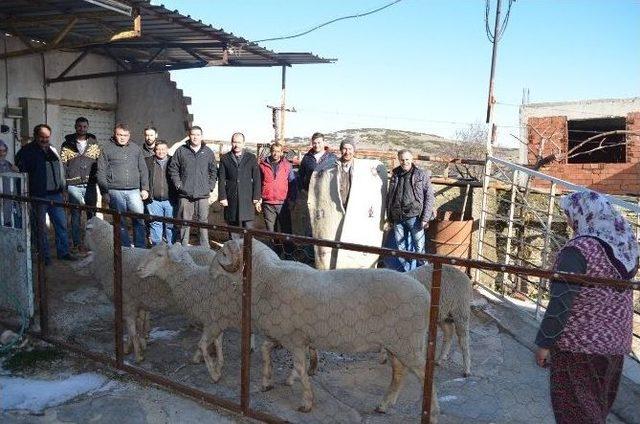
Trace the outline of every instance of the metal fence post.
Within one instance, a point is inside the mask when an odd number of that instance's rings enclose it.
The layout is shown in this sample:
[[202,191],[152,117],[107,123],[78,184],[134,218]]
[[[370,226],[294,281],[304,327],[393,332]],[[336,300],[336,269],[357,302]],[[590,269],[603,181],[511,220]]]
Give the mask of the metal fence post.
[[115,344],[116,366],[120,369],[124,363],[123,328],[123,303],[122,280],[122,257],[121,234],[121,223],[122,217],[117,211],[113,215],[113,268],[114,306]]
[[249,415],[250,411],[250,371],[251,317],[251,309],[252,301],[251,297],[252,279],[252,234],[246,230],[244,232],[243,257],[243,266],[242,309],[241,334],[241,386],[240,401],[241,409],[244,415]]
[[[483,260],[483,255],[484,240],[486,229],[486,222],[488,202],[487,198],[488,196],[489,185],[491,176],[491,171],[492,157],[487,154],[485,158],[485,165],[482,190],[481,212],[480,217],[478,233],[478,239],[477,260]],[[474,280],[477,285],[479,283],[480,271],[477,267],[474,274]]]
[[435,360],[437,329],[437,324],[439,312],[439,308],[442,268],[442,264],[434,261],[432,273],[432,283],[430,295],[431,301],[429,312],[428,337],[426,355],[425,374],[423,390],[423,405],[421,423],[426,424],[430,422],[432,396],[433,392],[432,388],[434,383]]
[[[549,194],[547,216],[546,230],[543,247],[541,254],[541,269],[546,269],[547,265],[547,259],[549,252],[549,247],[553,221],[553,214],[555,202],[556,187],[556,183],[552,182]],[[542,278],[539,278],[539,283],[536,304],[535,315],[537,319],[541,319],[540,309],[542,298],[542,287],[546,279]]]
[[[38,274],[39,312],[41,334],[45,337],[48,336],[49,331],[48,320],[48,303],[45,264],[44,249],[45,237],[47,237],[45,225],[46,218],[44,217],[46,205],[36,201],[31,204],[36,206],[31,210],[35,211],[36,227],[36,240],[38,252],[38,260],[37,264]],[[29,225],[26,221],[23,225]]]

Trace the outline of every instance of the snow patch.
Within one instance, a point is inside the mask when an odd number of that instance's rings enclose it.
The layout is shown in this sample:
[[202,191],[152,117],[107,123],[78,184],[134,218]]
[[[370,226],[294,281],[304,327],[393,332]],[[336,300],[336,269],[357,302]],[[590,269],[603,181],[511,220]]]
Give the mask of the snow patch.
[[457,396],[449,395],[447,395],[439,398],[439,402],[445,402],[452,401],[457,399]]
[[162,330],[158,328],[154,328],[150,331],[149,336],[150,340],[169,340],[175,338],[179,333],[179,331],[173,330]]
[[25,410],[38,414],[47,408],[62,404],[80,395],[100,389],[108,381],[105,377],[92,373],[85,373],[60,380],[39,380],[10,377],[0,377],[0,406],[3,411],[12,410]]

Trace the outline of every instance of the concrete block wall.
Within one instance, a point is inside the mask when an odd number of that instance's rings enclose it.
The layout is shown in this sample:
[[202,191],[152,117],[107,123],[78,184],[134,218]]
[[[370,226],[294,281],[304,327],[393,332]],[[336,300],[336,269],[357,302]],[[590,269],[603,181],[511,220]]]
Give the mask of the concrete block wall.
[[153,126],[158,129],[159,138],[167,141],[170,145],[186,136],[186,128],[192,125],[193,116],[187,111],[192,99],[184,96],[182,90],[177,88],[176,83],[170,79],[170,74],[168,72],[160,74],[123,76],[118,78],[118,104],[116,121],[127,123],[131,130],[133,140],[138,143],[142,143],[143,137],[143,129],[147,126]]
[[[640,195],[640,136],[627,134],[626,163],[617,163],[573,164],[567,163],[566,159],[542,167],[540,171],[552,176],[605,193],[621,195]],[[526,161],[532,166],[536,161],[536,157],[531,151],[538,152],[543,138],[547,136],[542,151],[543,156],[555,153],[566,153],[568,144],[567,116],[553,116],[551,117],[532,117],[528,119],[528,144],[530,148]],[[640,131],[640,112],[631,112],[626,115],[626,129],[632,131]],[[538,182],[539,187],[545,186],[544,182]]]

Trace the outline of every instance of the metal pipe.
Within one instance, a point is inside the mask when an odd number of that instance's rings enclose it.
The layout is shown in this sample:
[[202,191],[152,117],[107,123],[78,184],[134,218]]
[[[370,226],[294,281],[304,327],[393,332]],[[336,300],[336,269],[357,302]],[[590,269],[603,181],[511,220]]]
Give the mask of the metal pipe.
[[435,361],[437,326],[439,311],[440,294],[442,270],[442,263],[434,263],[432,271],[432,284],[430,293],[431,301],[429,312],[428,337],[426,356],[425,373],[423,389],[423,401],[421,422],[424,424],[430,423],[431,408],[434,379]]
[[[38,296],[39,310],[40,331],[43,336],[47,336],[49,332],[48,321],[49,316],[48,307],[47,287],[46,282],[45,267],[44,246],[46,234],[45,221],[44,215],[46,206],[38,202],[35,202],[35,207],[31,210],[35,210],[37,223],[36,229],[37,233],[36,236],[38,252],[37,267]],[[23,222],[23,225],[28,225],[28,223]]]
[[251,297],[252,287],[252,234],[245,230],[244,234],[243,255],[243,262],[244,266],[243,271],[242,306],[241,337],[241,387],[240,404],[243,414],[248,415],[250,408],[250,376],[251,366],[250,362],[251,318],[251,309],[252,301]]
[[114,295],[113,299],[114,305],[115,350],[116,362],[116,366],[121,369],[124,365],[123,328],[123,303],[122,280],[122,259],[121,236],[121,215],[116,211],[113,215],[113,279]]

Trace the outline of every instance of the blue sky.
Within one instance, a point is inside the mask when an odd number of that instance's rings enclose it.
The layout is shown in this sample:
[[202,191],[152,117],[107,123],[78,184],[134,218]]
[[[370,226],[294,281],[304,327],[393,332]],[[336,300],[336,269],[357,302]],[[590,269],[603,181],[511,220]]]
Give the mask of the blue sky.
[[[287,70],[287,105],[296,107],[298,113],[287,115],[287,136],[308,136],[315,131],[328,132],[345,128],[380,127],[425,132],[451,137],[457,129],[474,122],[484,122],[491,51],[491,45],[485,34],[484,0],[404,0],[378,13],[362,18],[338,22],[297,39],[260,43],[264,47],[277,51],[309,51],[324,57],[339,59],[336,64],[295,66]],[[496,99],[496,115],[501,145],[509,142],[511,133],[518,134],[518,105],[521,101],[523,88],[529,88],[531,102],[630,97],[640,96],[640,0],[517,0],[513,6],[508,26],[499,48],[496,77]],[[228,139],[233,131],[243,131],[251,142],[268,141],[272,136],[271,119],[267,104],[278,104],[280,96],[280,68],[245,69],[220,67],[173,72],[172,77],[192,100],[191,111],[209,138]],[[250,40],[293,34],[334,18],[370,10],[385,4],[385,0],[327,0],[321,1],[299,0],[162,0],[165,6]]]

